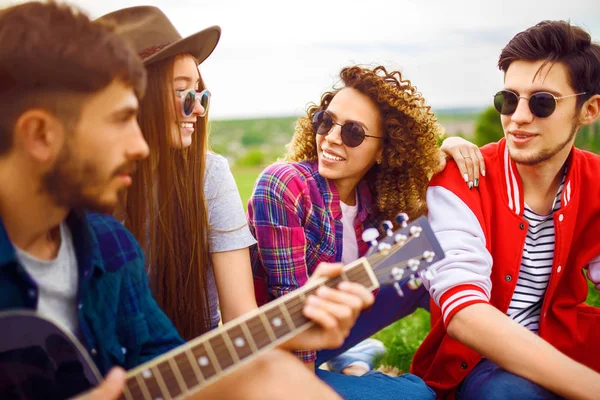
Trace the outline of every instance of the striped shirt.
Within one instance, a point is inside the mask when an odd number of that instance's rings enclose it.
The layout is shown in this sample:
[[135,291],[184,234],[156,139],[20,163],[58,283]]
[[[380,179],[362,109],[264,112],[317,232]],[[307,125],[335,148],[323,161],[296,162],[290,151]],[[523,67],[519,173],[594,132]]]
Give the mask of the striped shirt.
[[546,215],[537,214],[525,204],[523,215],[529,224],[517,284],[507,314],[514,320],[533,332],[538,334],[540,316],[545,293],[549,282],[553,263],[555,243],[555,230],[553,216],[555,211],[559,210],[561,206],[561,198],[566,174],[563,174],[562,182],[557,192],[551,212]]

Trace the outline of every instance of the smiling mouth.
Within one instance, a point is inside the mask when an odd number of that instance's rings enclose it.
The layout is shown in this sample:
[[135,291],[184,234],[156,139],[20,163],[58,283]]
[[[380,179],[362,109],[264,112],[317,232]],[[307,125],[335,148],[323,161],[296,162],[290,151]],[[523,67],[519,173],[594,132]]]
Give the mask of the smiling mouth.
[[195,123],[187,122],[183,122],[178,125],[183,129],[190,129],[194,130],[195,128]]
[[344,161],[345,159],[336,155],[330,153],[325,151],[326,150],[322,150],[321,153],[322,157],[327,160],[330,161]]

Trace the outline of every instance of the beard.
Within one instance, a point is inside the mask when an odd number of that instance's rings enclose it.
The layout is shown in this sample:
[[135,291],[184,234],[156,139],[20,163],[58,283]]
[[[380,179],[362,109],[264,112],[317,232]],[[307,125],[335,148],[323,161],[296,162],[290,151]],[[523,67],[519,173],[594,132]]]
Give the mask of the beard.
[[58,156],[53,168],[42,178],[42,191],[48,195],[56,205],[78,212],[82,212],[86,210],[102,213],[111,213],[115,210],[117,203],[102,201],[101,198],[102,192],[101,187],[109,183],[101,181],[96,165],[90,161],[78,160],[74,152],[70,149],[68,145],[65,145]]
[[520,164],[530,166],[538,165],[549,160],[561,151],[572,142],[579,128],[576,124],[574,124],[571,132],[567,139],[563,142],[558,144],[551,148],[538,151],[532,154],[520,156],[511,154],[509,147],[509,154],[511,158],[516,164]]

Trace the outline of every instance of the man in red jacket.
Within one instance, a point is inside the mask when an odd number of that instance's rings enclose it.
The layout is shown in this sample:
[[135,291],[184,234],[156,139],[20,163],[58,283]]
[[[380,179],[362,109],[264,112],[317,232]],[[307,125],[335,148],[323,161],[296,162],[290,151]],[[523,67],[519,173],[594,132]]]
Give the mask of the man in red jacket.
[[433,179],[427,195],[431,223],[446,253],[446,258],[434,266],[437,272],[426,284],[436,305],[432,310],[432,330],[415,356],[412,372],[422,377],[441,397],[454,395],[460,399],[553,399],[559,397],[597,399],[600,394],[600,310],[584,304],[588,291],[585,270],[594,281],[600,266],[600,187],[597,176],[600,166],[600,157],[575,148],[573,144],[579,128],[593,123],[600,113],[600,45],[593,43],[586,32],[563,21],[545,21],[516,35],[501,52],[499,66],[504,73],[504,88],[494,96],[494,105],[501,115],[505,138],[482,149],[486,166],[486,176],[477,188],[471,189],[460,180],[454,162]]

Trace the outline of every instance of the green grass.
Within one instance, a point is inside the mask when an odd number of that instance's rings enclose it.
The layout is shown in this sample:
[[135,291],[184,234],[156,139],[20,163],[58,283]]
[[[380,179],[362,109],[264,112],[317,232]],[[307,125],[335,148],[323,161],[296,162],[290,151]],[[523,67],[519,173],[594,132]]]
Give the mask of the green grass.
[[233,167],[232,170],[242,201],[245,211],[247,208],[247,203],[252,193],[256,179],[260,173],[263,169],[263,167]]

